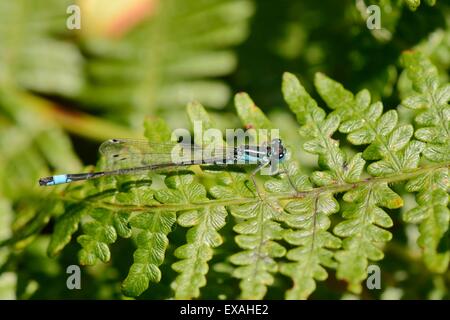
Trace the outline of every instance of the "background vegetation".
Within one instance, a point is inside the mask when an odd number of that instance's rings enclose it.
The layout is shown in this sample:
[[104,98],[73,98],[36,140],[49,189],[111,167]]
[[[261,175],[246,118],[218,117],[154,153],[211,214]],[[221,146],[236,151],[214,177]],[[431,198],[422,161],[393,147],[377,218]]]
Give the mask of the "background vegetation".
[[[311,274],[297,272],[306,269],[296,246],[307,246],[292,234],[284,248],[272,247],[251,288],[245,284],[247,260],[234,254],[251,245],[236,236],[251,212],[260,212],[265,218],[267,207],[237,210],[221,207],[191,215],[170,213],[158,222],[164,249],[146,260],[151,271],[140,270],[135,248],[152,252],[151,239],[143,237],[148,218],[129,220],[126,211],[112,218],[107,210],[78,207],[107,187],[88,183],[68,188],[42,188],[37,185],[38,178],[54,173],[81,172],[99,161],[97,150],[100,141],[114,137],[141,137],[145,135],[154,140],[163,139],[167,128],[188,127],[193,119],[209,121],[219,128],[238,128],[250,123],[263,127],[280,127],[285,138],[293,146],[294,158],[304,174],[311,177],[317,168],[317,154],[331,176],[340,170],[327,163],[326,154],[343,150],[353,156],[373,142],[351,134],[355,128],[350,125],[343,129],[343,121],[367,116],[367,104],[382,100],[386,116],[398,112],[399,126],[413,124],[415,129],[427,125],[427,118],[415,110],[425,107],[441,112],[441,128],[448,135],[448,73],[450,65],[450,7],[445,1],[393,0],[292,0],[270,1],[244,0],[113,0],[78,0],[82,13],[82,30],[66,29],[67,8],[74,0],[0,0],[0,298],[24,299],[69,298],[107,299],[134,296],[145,299],[176,298],[298,298],[327,299],[357,298],[370,299],[448,299],[450,295],[448,205],[448,147],[438,159],[435,143],[449,146],[442,131],[415,131],[416,140],[407,139],[403,144],[389,146],[403,156],[407,148],[423,154],[421,160],[443,164],[444,172],[436,180],[444,192],[434,194],[433,203],[439,203],[439,219],[432,224],[423,222],[419,211],[429,199],[424,182],[388,185],[402,198],[403,205],[371,203],[373,207],[383,206],[389,217],[377,225],[390,230],[391,236],[379,231],[385,258],[376,262],[382,270],[382,290],[370,290],[360,285],[364,264],[381,258],[375,250],[361,259],[349,242],[335,256],[341,267],[320,260]],[[307,124],[316,107],[341,118],[327,136],[340,141],[340,149],[326,150],[325,155],[311,146],[302,148],[303,143],[323,135],[300,139],[298,128]],[[132,185],[115,204],[132,204],[148,194],[161,203],[172,203],[177,191],[195,186],[190,174],[167,181],[171,195],[158,195],[141,185]],[[192,245],[203,255],[189,276],[184,269],[192,263],[185,245],[195,243],[196,230],[206,226],[212,233],[208,248]],[[82,267],[82,290],[68,290],[66,286],[66,267],[80,262],[88,266]],[[366,28],[366,7],[375,3],[381,7],[381,31]],[[216,176],[201,182],[209,190],[194,195],[196,201],[210,201],[211,185],[227,185],[227,177]],[[98,223],[77,230],[84,209]],[[239,94],[234,103],[233,94],[246,91],[259,106],[256,116],[245,112],[252,104],[247,95]],[[276,261],[287,248],[291,262],[277,270]],[[348,239],[354,235],[341,225],[333,234]],[[315,179],[314,186],[330,184],[325,173]],[[332,244],[316,254],[322,259],[335,249]],[[109,219],[114,219],[114,237],[108,238]],[[61,219],[66,219],[68,230],[54,226]],[[343,204],[346,200],[341,194],[329,202]],[[338,227],[342,219],[332,216],[329,223]],[[371,176],[383,176],[383,167],[377,172],[372,165]],[[277,229],[280,224],[268,218],[269,228]],[[197,103],[185,108],[193,99],[205,106],[209,114]],[[244,183],[240,195],[252,194]],[[268,240],[279,240],[279,235],[271,234]],[[435,102],[440,93],[444,102]],[[184,287],[193,278],[195,285]],[[365,160],[380,160],[373,155]],[[321,264],[331,268],[323,272]]]

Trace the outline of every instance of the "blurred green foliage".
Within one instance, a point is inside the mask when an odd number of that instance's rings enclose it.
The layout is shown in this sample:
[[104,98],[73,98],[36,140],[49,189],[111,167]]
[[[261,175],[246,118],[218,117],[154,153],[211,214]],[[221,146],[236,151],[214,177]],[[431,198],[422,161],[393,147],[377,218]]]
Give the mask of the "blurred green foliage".
[[[111,261],[83,268],[83,290],[67,290],[65,267],[78,263],[79,244],[69,238],[55,244],[49,235],[58,235],[54,222],[68,216],[71,232],[84,237],[80,243],[87,251],[81,254],[87,265],[99,258],[88,255],[99,241],[97,231],[78,230],[77,213],[86,210],[78,201],[62,202],[66,191],[37,187],[37,178],[53,173],[76,172],[97,161],[96,144],[108,138],[143,136],[142,123],[156,127],[153,137],[163,132],[162,126],[156,126],[157,116],[166,119],[170,127],[188,127],[189,120],[182,108],[194,99],[207,107],[212,122],[221,129],[242,126],[232,108],[232,92],[247,91],[288,140],[306,175],[317,169],[316,156],[307,154],[300,146],[306,141],[297,135],[298,125],[286,107],[279,89],[283,72],[290,71],[299,78],[303,86],[324,109],[339,114],[344,109],[332,103],[350,97],[338,87],[327,93],[322,93],[314,74],[321,72],[343,84],[352,93],[367,88],[373,101],[384,100],[384,113],[397,107],[399,124],[414,124],[416,129],[430,126],[425,117],[419,117],[420,95],[427,96],[426,87],[414,78],[415,65],[427,58],[437,67],[422,66],[431,71],[435,83],[447,84],[450,64],[450,6],[444,1],[380,0],[298,0],[265,1],[247,0],[167,0],[119,1],[114,5],[98,0],[94,11],[89,11],[88,1],[78,0],[82,10],[82,30],[67,30],[66,25],[68,0],[0,0],[0,244],[0,297],[25,299],[54,298],[124,298],[123,293],[152,299],[172,297],[174,289],[179,297],[196,297],[207,271],[208,284],[201,289],[201,298],[226,298],[239,296],[238,278],[246,278],[245,262],[236,257],[230,259],[243,267],[235,268],[229,261],[231,254],[238,252],[242,242],[234,243],[232,225],[223,223],[223,211],[200,212],[196,218],[180,216],[177,227],[171,214],[158,221],[168,229],[161,235],[166,251],[164,261],[158,255],[150,263],[154,268],[142,280],[136,260],[130,272],[135,248],[152,251],[148,238],[153,234],[142,231],[141,239],[123,239],[109,247]],[[346,270],[331,271],[326,281],[318,283],[312,298],[349,298],[356,294],[367,299],[392,298],[449,299],[448,257],[435,258],[434,250],[448,247],[449,229],[436,227],[448,205],[444,193],[427,194],[427,185],[410,183],[391,187],[403,197],[404,208],[386,210],[393,221],[392,239],[384,250],[385,258],[377,263],[382,268],[383,290],[359,290],[353,282],[353,293],[348,293]],[[265,297],[282,299],[293,282],[279,273],[271,280],[273,262],[282,252],[272,248],[267,263],[255,276],[254,287],[240,283],[244,297],[261,297],[265,291],[258,281],[273,285]],[[186,245],[186,230],[192,234],[210,224],[226,239],[221,246],[214,233],[194,272],[199,280],[197,287],[185,287],[191,259],[181,248]],[[304,292],[312,292],[310,279],[323,280],[323,273],[296,275],[301,253],[293,251],[287,256],[293,261],[281,272],[304,286]],[[434,161],[435,141],[442,142],[432,129],[416,132],[416,139],[429,144],[424,154],[428,161]],[[366,28],[367,9],[373,3],[381,8],[381,31]],[[425,218],[426,204],[431,197],[440,205],[436,219]],[[343,150],[363,151],[346,140],[342,129],[334,135]],[[122,29],[117,35],[93,29],[97,20]],[[423,55],[418,63],[399,60],[405,50],[419,51]],[[98,189],[78,185],[73,188],[79,199]],[[159,279],[161,273],[161,282],[146,290],[132,285]],[[135,3],[148,3],[145,16],[137,14]],[[337,260],[349,261],[344,256],[355,248],[344,246]],[[144,222],[130,221],[132,228],[146,230]],[[146,192],[145,185],[131,190],[137,197]],[[101,223],[110,219],[106,212],[95,215]],[[63,242],[68,246],[54,259],[46,254],[61,252]],[[417,200],[403,189],[421,194]],[[264,207],[254,211],[265,218]],[[336,234],[348,237],[341,226]],[[330,216],[333,226],[342,221]],[[108,6],[114,7],[119,14],[111,14]],[[233,214],[243,220],[246,212]],[[104,249],[98,255],[108,261]],[[289,243],[299,245],[294,236]],[[120,236],[128,236],[124,227]],[[269,241],[279,239],[274,233]],[[208,221],[209,214],[217,218]]]

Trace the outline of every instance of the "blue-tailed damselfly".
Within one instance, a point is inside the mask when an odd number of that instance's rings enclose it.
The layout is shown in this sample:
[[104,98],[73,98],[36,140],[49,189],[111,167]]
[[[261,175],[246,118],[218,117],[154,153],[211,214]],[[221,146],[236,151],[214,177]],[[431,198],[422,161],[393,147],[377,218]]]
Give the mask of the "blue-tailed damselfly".
[[254,175],[264,167],[275,164],[285,159],[287,152],[280,139],[273,139],[270,144],[254,145],[243,145],[235,147],[222,147],[202,148],[196,145],[179,143],[152,143],[145,140],[117,139],[111,139],[102,143],[99,150],[106,160],[106,169],[102,171],[83,173],[57,175],[41,178],[38,183],[42,186],[48,186],[98,178],[106,176],[129,175],[145,172],[183,166],[198,165],[256,164],[257,168],[253,171],[251,177],[255,185]]

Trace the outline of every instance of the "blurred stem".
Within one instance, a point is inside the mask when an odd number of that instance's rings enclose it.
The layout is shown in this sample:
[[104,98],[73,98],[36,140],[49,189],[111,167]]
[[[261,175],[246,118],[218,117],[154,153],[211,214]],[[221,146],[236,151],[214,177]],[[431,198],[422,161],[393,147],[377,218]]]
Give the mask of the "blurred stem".
[[60,126],[70,133],[96,141],[101,141],[109,139],[113,137],[122,137],[135,138],[142,137],[142,134],[129,128],[111,122],[97,117],[80,112],[69,111],[56,104],[35,96],[25,93],[21,97],[41,115],[49,121]]

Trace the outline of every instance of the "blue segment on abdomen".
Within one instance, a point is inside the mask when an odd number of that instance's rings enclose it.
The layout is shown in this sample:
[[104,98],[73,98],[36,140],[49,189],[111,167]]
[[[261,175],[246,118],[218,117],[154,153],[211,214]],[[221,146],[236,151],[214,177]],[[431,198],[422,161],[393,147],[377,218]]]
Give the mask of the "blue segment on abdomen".
[[64,175],[57,175],[53,176],[53,183],[51,184],[61,184],[65,183],[70,182],[70,179],[68,179],[66,174],[62,174]]

